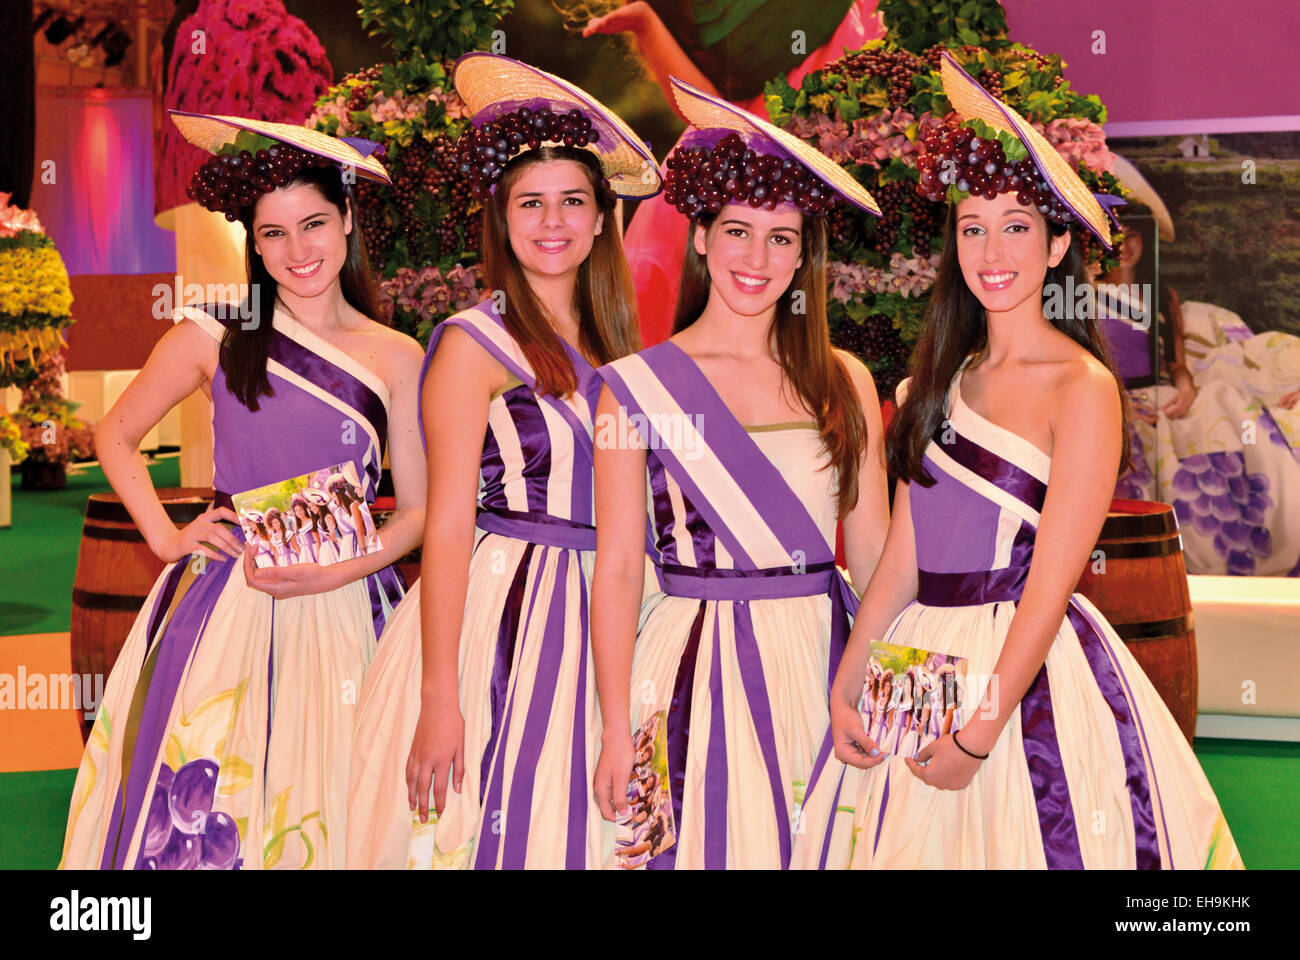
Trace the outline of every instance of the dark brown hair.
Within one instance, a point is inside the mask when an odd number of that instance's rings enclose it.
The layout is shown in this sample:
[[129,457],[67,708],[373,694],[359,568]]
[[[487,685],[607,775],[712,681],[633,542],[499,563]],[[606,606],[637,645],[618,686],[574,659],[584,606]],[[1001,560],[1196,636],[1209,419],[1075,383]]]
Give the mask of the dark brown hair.
[[524,170],[536,164],[564,160],[579,162],[593,191],[598,210],[604,217],[602,231],[594,237],[591,251],[578,270],[574,305],[579,321],[580,349],[597,367],[636,351],[639,345],[635,292],[624,253],[616,211],[617,196],[604,182],[603,173],[594,154],[581,148],[546,146],[520,154],[508,164],[492,198],[484,205],[482,251],[486,289],[504,292],[506,306],[502,318],[509,333],[517,341],[536,375],[538,392],[564,398],[577,388],[577,376],[546,308],[531,289],[509,241],[507,216],[510,191]]
[[[253,226],[256,204],[244,208],[240,218],[246,230],[245,261],[250,293],[245,299],[240,316],[250,317],[248,330],[240,320],[228,323],[220,346],[220,365],[230,392],[251,411],[259,410],[258,397],[274,395],[266,371],[278,285],[256,250]],[[352,230],[346,237],[347,254],[339,275],[341,291],[347,303],[365,316],[383,322],[377,291],[360,229],[353,192],[343,179],[337,166],[307,167],[280,189],[300,184],[311,184],[344,216],[349,208],[353,211]]]
[[[804,215],[801,233],[802,261],[786,291],[777,302],[771,330],[771,343],[785,380],[816,419],[821,437],[837,476],[837,500],[841,519],[857,504],[859,469],[867,438],[866,420],[851,376],[831,346],[826,309],[827,277],[826,273],[827,233],[823,217]],[[705,258],[696,252],[693,238],[697,223],[709,229],[716,220],[716,215],[689,224],[685,255],[673,329],[674,334],[696,322],[709,299],[711,283]],[[798,315],[793,309],[794,292],[804,293],[804,312]]]
[[[982,304],[966,284],[957,255],[956,206],[950,205],[944,227],[943,244],[934,285],[930,292],[924,326],[913,351],[909,367],[910,382],[907,396],[890,422],[886,435],[888,470],[899,479],[929,487],[936,481],[921,463],[931,439],[946,417],[945,403],[951,383],[967,357],[987,349],[987,318]],[[1127,469],[1130,450],[1127,397],[1092,308],[1078,318],[1073,310],[1060,311],[1064,316],[1048,316],[1058,311],[1044,311],[1050,324],[1076,342],[1104,365],[1114,377],[1123,408],[1121,474]],[[1060,263],[1047,269],[1044,279],[1044,299],[1051,289],[1064,289],[1069,276],[1075,289],[1092,290],[1084,265],[1083,246],[1074,235]],[[1042,219],[1048,230],[1048,242],[1072,228]]]

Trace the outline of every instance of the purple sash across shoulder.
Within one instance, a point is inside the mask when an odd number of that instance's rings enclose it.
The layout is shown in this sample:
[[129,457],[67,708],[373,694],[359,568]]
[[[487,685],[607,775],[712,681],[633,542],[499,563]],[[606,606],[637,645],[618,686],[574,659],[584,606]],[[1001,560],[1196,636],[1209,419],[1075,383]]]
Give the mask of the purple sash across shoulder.
[[[388,422],[384,401],[364,380],[366,371],[345,369],[348,359],[318,352],[276,326],[270,335],[267,374],[274,393],[259,397],[259,410],[251,411],[232,396],[219,367],[212,384],[214,439],[214,505],[232,507],[231,494],[298,476],[320,467],[350,461],[356,466],[368,501],[375,498]],[[100,863],[104,869],[131,867],[126,858],[134,829],[147,809],[145,792],[157,768],[171,710],[196,649],[204,642],[223,642],[223,637],[207,637],[207,623],[239,563],[235,560],[197,566],[187,561],[173,564],[161,584],[153,606],[147,611],[148,641],[139,670],[128,721],[135,728],[123,747],[121,782]],[[405,594],[405,582],[396,567],[389,566],[365,577],[376,638],[381,637],[388,615]],[[200,323],[208,334],[219,339],[223,328],[238,321],[231,306],[209,303],[186,308],[190,319]],[[245,538],[241,526],[229,530],[241,544]]]
[[[589,551],[595,549],[591,476],[593,461],[593,430],[592,423],[600,382],[588,361],[565,341],[564,346],[577,375],[578,391],[572,402],[537,391],[536,375],[490,299],[441,322],[431,335],[420,373],[421,389],[442,336],[451,325],[460,328],[529,389],[539,404],[547,404],[573,431],[574,469],[571,517],[556,517],[542,509],[510,510],[499,507],[480,507],[476,525],[485,531],[544,545]],[[422,407],[419,419],[422,440],[428,449]]]
[[[728,602],[734,619],[735,639],[748,710],[762,749],[778,823],[782,868],[789,865],[791,844],[788,813],[776,750],[776,734],[748,601],[827,594],[833,603],[827,686],[835,675],[859,600],[835,566],[833,550],[798,495],[729,410],[696,363],[673,342],[665,342],[596,371],[626,411],[648,448],[647,461],[653,487],[657,472],[667,472],[732,561],[733,567],[718,567],[711,552],[696,566],[682,566],[658,554],[665,593],[703,601],[679,668],[667,719],[669,776],[674,812],[680,826],[696,656],[702,643],[720,644],[716,622],[712,638],[702,636],[704,601]],[[705,866],[715,869],[726,866],[727,794],[725,749],[726,735],[722,697],[714,697],[705,767]],[[675,866],[675,848],[670,848],[647,865],[656,870]],[[698,443],[692,453],[680,442],[685,428]],[[724,489],[747,503],[723,502]]]

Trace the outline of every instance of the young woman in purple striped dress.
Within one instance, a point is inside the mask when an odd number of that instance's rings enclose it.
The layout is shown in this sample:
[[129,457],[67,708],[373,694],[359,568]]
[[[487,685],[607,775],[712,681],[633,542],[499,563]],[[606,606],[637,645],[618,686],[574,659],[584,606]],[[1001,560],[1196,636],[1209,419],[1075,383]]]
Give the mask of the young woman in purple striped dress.
[[398,611],[361,694],[350,807],[349,867],[585,868],[599,863],[602,828],[589,791],[599,734],[587,626],[595,534],[592,507],[592,426],[597,386],[593,367],[630,352],[636,343],[635,303],[615,212],[617,197],[657,193],[659,176],[647,148],[612,113],[560,79],[492,54],[468,54],[456,66],[455,86],[475,114],[475,129],[460,141],[465,156],[490,147],[493,161],[475,161],[493,175],[475,186],[485,203],[482,251],[490,299],[445,321],[433,332],[422,373],[422,417],[431,497],[420,580]]

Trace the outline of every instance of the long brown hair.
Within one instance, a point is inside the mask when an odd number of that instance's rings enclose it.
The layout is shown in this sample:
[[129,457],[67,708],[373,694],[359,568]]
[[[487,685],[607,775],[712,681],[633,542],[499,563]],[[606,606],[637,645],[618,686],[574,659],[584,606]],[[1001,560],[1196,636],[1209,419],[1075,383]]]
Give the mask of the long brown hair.
[[579,162],[593,191],[598,209],[604,216],[602,232],[594,237],[591,251],[578,270],[574,294],[581,350],[597,367],[636,351],[639,345],[635,292],[624,252],[616,211],[617,196],[604,182],[599,162],[589,150],[560,146],[544,146],[519,155],[507,165],[492,197],[485,203],[482,248],[485,280],[488,290],[504,292],[506,306],[502,318],[509,333],[517,341],[535,373],[539,392],[564,398],[577,388],[577,376],[547,310],[530,286],[509,241],[507,215],[510,192],[524,170],[536,164],[564,160]]
[[[915,481],[928,488],[936,481],[921,463],[933,435],[945,419],[945,403],[951,383],[967,357],[987,349],[988,332],[986,315],[982,304],[966,284],[957,255],[956,206],[950,205],[944,227],[943,244],[935,281],[929,297],[924,327],[913,351],[909,367],[910,383],[906,398],[891,421],[885,436],[889,471],[903,481]],[[1093,309],[1043,312],[1049,323],[1088,351],[1113,374],[1120,397],[1123,421],[1120,474],[1128,468],[1130,449],[1127,397]],[[1044,279],[1044,299],[1050,290],[1068,289],[1067,278],[1073,278],[1073,289],[1092,291],[1085,269],[1083,245],[1075,235],[1058,265],[1047,269]],[[1065,233],[1069,227],[1046,220],[1049,240]]]
[[[258,397],[274,395],[266,371],[278,285],[256,250],[253,226],[256,203],[242,209],[240,220],[246,231],[245,261],[249,287],[240,315],[251,319],[226,325],[220,348],[220,365],[230,392],[251,411],[259,410]],[[349,207],[353,212],[352,231],[346,237],[346,256],[339,275],[341,291],[347,303],[365,316],[383,322],[375,281],[371,272],[351,187],[344,182],[339,168],[332,165],[327,167],[308,166],[280,189],[300,184],[313,185],[344,217]]]
[[[817,421],[821,438],[837,476],[837,500],[841,519],[857,504],[859,467],[867,442],[866,419],[850,375],[831,347],[826,309],[827,277],[826,273],[827,233],[823,218],[804,215],[801,236],[802,261],[786,291],[777,302],[771,330],[772,348],[785,380]],[[686,251],[672,332],[681,332],[697,320],[709,299],[711,283],[706,261],[695,249],[693,238],[697,223],[688,226]],[[795,291],[803,294],[804,313],[795,313],[793,306]],[[717,218],[702,218],[697,222],[708,230]]]

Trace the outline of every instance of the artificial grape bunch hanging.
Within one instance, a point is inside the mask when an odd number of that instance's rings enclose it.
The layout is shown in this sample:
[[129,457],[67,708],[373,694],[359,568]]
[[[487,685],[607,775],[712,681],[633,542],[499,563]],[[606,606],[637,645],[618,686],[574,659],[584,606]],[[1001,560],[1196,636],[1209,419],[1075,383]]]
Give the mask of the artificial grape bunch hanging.
[[241,210],[255,203],[260,196],[286,184],[306,167],[322,167],[334,165],[334,161],[316,154],[309,153],[287,144],[276,144],[254,152],[247,150],[213,156],[196,171],[186,189],[187,197],[209,210],[222,213],[230,223],[236,221]]
[[945,200],[949,186],[955,186],[958,191],[991,200],[1001,193],[1014,192],[1020,205],[1034,206],[1046,219],[1063,224],[1072,223],[1074,216],[1049,187],[1029,158],[1012,163],[1008,160],[1001,142],[996,139],[978,137],[971,128],[946,125],[930,132],[922,141],[917,166],[921,173],[918,189],[929,200],[936,202]]
[[565,113],[556,113],[544,106],[534,110],[526,107],[499,117],[492,122],[466,131],[457,144],[457,173],[469,182],[471,195],[480,201],[488,198],[510,159],[523,148],[538,149],[544,142],[580,148],[599,141],[600,133],[576,107]]
[[667,203],[690,218],[718,214],[727,203],[747,203],[752,207],[773,210],[781,203],[793,203],[809,216],[830,213],[840,206],[839,198],[826,184],[790,157],[759,153],[748,147],[737,133],[729,133],[710,150],[700,147],[679,149],[668,157],[664,196]]
[[372,267],[381,272],[383,268],[383,251],[390,249],[396,233],[388,221],[385,208],[385,193],[387,188],[368,180],[359,180],[355,187],[356,198],[355,211]]
[[844,93],[848,88],[848,80],[880,79],[888,82],[890,107],[897,108],[906,104],[914,92],[913,82],[915,74],[928,72],[925,60],[905,50],[880,48],[845,56],[836,62],[836,72],[844,77],[830,88]]
[[913,246],[913,256],[925,256],[929,254],[934,239],[940,232],[943,219],[946,215],[946,206],[935,203],[915,190],[907,190],[903,198],[910,220],[909,240]]
[[910,347],[902,340],[889,315],[874,312],[859,323],[845,317],[832,326],[831,337],[834,346],[852,353],[869,363],[878,393],[883,399],[892,396],[895,388],[904,375]]

